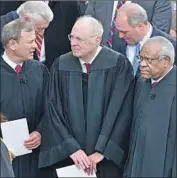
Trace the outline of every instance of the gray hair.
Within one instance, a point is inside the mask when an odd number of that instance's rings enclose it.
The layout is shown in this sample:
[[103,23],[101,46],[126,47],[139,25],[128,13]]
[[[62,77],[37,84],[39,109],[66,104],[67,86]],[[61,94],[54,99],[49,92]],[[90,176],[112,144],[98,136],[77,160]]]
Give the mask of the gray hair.
[[147,40],[145,44],[144,45],[152,44],[155,43],[155,44],[159,44],[160,48],[159,55],[161,59],[166,56],[170,58],[172,64],[174,64],[175,56],[175,50],[173,44],[167,39],[161,36],[156,36],[154,37],[153,37]]
[[134,28],[137,24],[142,23],[147,24],[148,22],[148,17],[145,9],[139,5],[135,3],[127,3],[129,4],[125,4],[118,10],[117,17],[119,16],[119,13],[123,12],[127,18],[128,22],[129,25]]
[[1,34],[2,44],[4,48],[6,47],[8,43],[11,39],[15,40],[19,40],[21,36],[21,32],[23,31],[26,32],[30,32],[35,31],[34,27],[31,22],[27,22],[21,19],[17,19],[5,25],[2,30]]
[[54,16],[52,11],[48,5],[49,4],[47,4],[43,1],[27,1],[21,5],[20,6],[17,10],[18,15],[21,17],[26,16],[34,18],[35,20],[39,20],[43,19],[47,21],[47,22],[51,22],[53,20],[53,16]]
[[92,31],[93,36],[95,34],[101,36],[103,35],[104,29],[103,31],[103,27],[101,23],[102,22],[100,22],[96,19],[89,15],[86,15],[79,17],[76,22],[76,23],[79,22],[84,22],[89,23],[90,28]]

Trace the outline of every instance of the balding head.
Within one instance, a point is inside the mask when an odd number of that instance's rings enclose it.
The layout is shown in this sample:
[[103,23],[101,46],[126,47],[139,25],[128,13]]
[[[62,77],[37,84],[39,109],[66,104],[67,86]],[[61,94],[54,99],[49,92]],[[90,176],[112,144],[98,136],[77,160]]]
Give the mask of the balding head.
[[90,35],[95,35],[95,34],[100,36],[100,38],[103,34],[103,28],[101,23],[96,19],[91,16],[83,16],[79,18],[78,18],[75,24],[76,26],[80,25],[78,26],[83,26],[87,27],[85,29],[86,32],[87,30]]
[[118,11],[116,19],[116,27],[119,32],[119,38],[124,38],[124,39],[127,43],[132,45],[137,43],[141,41],[148,32],[150,27],[149,25],[146,11],[140,6],[138,4],[132,3],[127,3],[129,4],[124,4]]
[[69,38],[71,42],[71,48],[74,56],[81,58],[85,61],[89,61],[94,56],[96,51],[102,40],[103,28],[100,22],[94,18],[90,16],[82,16],[84,17],[80,17],[76,22],[73,27],[70,36],[69,34]]
[[135,26],[139,23],[142,23],[147,24],[148,20],[147,14],[144,8],[137,4],[133,3],[129,3],[124,5],[118,10],[117,17],[118,18],[122,18],[123,15],[127,20],[128,24],[132,27],[137,27]]

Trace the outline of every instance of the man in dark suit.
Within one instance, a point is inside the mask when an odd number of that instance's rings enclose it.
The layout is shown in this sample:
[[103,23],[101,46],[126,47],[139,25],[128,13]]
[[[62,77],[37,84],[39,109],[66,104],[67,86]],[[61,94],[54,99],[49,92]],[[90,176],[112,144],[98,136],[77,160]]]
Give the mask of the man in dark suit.
[[113,49],[127,56],[127,57],[133,65],[137,62],[134,61],[137,60],[135,55],[136,53],[136,48],[138,44],[139,46],[139,52],[143,45],[150,37],[157,36],[162,36],[166,38],[171,41],[175,49],[176,49],[176,40],[175,40],[169,35],[156,28],[156,27],[151,25],[148,21],[147,14],[145,10],[140,6],[137,4],[133,3],[129,3],[122,6],[119,10],[117,14],[116,23],[116,27],[119,32],[119,34],[114,34],[113,39]]
[[[24,3],[19,6],[16,11],[12,11],[6,14],[1,16],[1,30],[4,26],[4,25],[10,22],[19,18],[24,20],[26,21],[30,21],[33,25],[35,28],[36,35],[39,36],[37,35],[43,36],[44,34],[45,29],[48,27],[53,18],[53,13],[49,6],[44,2],[42,1],[28,1]],[[2,53],[4,50],[1,45],[0,52]]]
[[[35,55],[35,58],[37,58],[46,65],[49,69],[52,65],[54,60],[59,56],[70,51],[70,43],[68,39],[68,34],[70,34],[73,25],[80,14],[77,2],[75,1],[49,1],[48,4],[50,9],[53,11],[54,17],[48,28],[44,28],[46,29],[44,34],[42,46],[42,54],[39,56]],[[1,16],[1,28],[7,23],[18,18],[19,18],[19,16],[17,12],[18,10],[17,11],[13,11],[3,16]],[[44,2],[34,2],[36,1],[30,2],[29,0],[28,4],[31,3],[35,4],[38,3],[43,3],[44,5]],[[0,45],[0,52],[2,53],[3,49]],[[41,12],[37,10],[39,8],[36,8],[36,13],[37,13]],[[47,3],[46,1],[45,4]]]
[[[146,10],[148,17],[148,21],[154,25],[159,29],[165,32],[169,33],[171,25],[171,16],[172,18],[171,12],[171,8],[170,1],[168,0],[133,0],[130,2],[134,3],[136,3],[140,5]],[[86,9],[85,14],[87,15],[91,15],[97,19],[101,21],[104,29],[103,40],[103,44],[106,44],[109,34],[111,23],[112,20],[115,13],[115,11],[118,1],[104,1],[90,0]],[[127,3],[131,1],[126,1],[126,3]],[[123,0],[118,0],[121,1]]]

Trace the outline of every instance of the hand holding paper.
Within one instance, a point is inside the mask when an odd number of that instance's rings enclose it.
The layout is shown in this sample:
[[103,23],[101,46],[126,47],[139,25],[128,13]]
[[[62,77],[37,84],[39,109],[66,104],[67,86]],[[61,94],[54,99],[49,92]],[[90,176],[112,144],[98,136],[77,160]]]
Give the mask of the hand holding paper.
[[36,149],[39,145],[40,147],[41,141],[41,136],[39,132],[36,131],[32,132],[29,136],[29,138],[25,140],[24,145],[27,149]]
[[29,138],[29,133],[26,118],[22,119],[20,119],[12,121],[1,123],[1,128],[2,132],[3,140],[7,147],[15,156],[19,156],[27,154],[32,152],[32,151],[25,148],[24,145],[24,140]]

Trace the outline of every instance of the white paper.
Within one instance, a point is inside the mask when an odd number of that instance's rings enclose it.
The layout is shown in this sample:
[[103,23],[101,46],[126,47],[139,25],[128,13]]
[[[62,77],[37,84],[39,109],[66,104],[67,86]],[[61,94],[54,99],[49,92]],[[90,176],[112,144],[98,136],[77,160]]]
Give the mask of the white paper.
[[24,147],[24,140],[28,139],[29,137],[29,132],[27,124],[27,122],[26,118],[22,118],[17,120],[5,122],[1,123],[1,127],[2,131],[3,140],[7,147],[15,156],[19,156],[27,154],[32,152],[32,150],[28,150],[28,149]]
[[58,177],[83,177],[81,178],[85,177],[83,178],[88,177],[96,177],[96,174],[95,174],[88,176],[88,174],[84,172],[84,171],[80,169],[80,170],[74,165],[65,167],[57,169],[56,169]]

